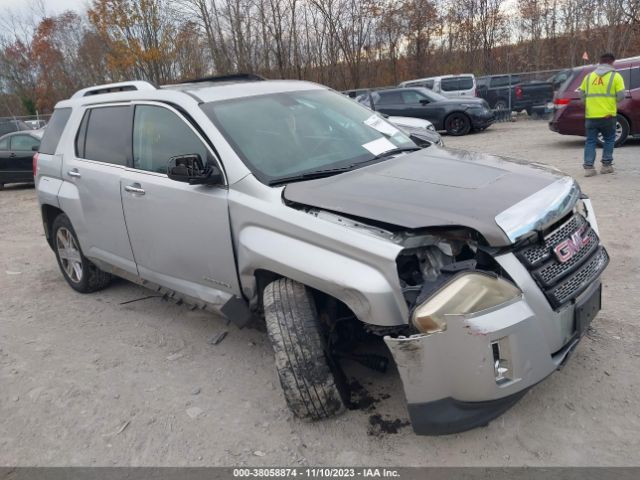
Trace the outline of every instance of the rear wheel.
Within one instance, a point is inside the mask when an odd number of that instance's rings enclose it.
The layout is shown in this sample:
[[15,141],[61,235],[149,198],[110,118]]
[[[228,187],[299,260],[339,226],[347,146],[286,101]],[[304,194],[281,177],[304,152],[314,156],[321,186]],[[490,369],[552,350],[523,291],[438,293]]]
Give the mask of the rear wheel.
[[276,367],[287,404],[296,417],[305,419],[318,420],[340,413],[345,407],[329,364],[321,322],[318,317],[311,292],[303,285],[290,279],[280,279],[268,284],[263,293],[263,304],[267,330],[274,350]]
[[469,117],[462,113],[453,113],[447,117],[445,121],[445,128],[448,134],[454,136],[459,136],[468,134],[471,129],[471,123]]
[[109,283],[111,279],[111,275],[101,270],[83,255],[77,237],[69,219],[65,214],[60,214],[55,219],[52,226],[52,234],[54,249],[60,270],[68,284],[75,290],[82,293],[90,293],[105,288]]
[[507,101],[503,99],[498,99],[494,105],[494,109],[497,110],[504,110],[508,109],[508,103]]
[[[618,115],[616,120],[616,134],[615,147],[619,147],[623,145],[627,138],[629,133],[630,128],[629,124],[627,120],[624,116]],[[597,142],[599,146],[604,146],[604,140],[602,134],[598,134],[597,138]]]

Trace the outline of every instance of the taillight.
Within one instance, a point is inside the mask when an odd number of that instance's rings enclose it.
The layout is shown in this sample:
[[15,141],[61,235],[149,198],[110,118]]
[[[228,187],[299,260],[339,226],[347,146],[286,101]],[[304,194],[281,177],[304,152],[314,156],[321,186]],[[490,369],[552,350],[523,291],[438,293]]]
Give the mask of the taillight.
[[555,98],[553,102],[554,106],[558,109],[566,107],[570,102],[572,100],[569,98]]
[[518,99],[522,98],[523,92],[522,87],[518,86],[516,86],[515,89],[515,95]]
[[33,156],[33,173],[35,179],[37,172],[37,165],[39,157],[39,152],[36,152]]

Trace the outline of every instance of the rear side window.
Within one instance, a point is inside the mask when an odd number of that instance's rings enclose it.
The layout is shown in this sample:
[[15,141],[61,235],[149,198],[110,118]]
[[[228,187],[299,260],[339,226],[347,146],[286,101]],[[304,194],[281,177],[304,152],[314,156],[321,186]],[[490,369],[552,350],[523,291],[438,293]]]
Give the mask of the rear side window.
[[455,78],[445,78],[441,80],[441,89],[444,91],[451,91],[468,90],[473,88],[473,79],[470,77],[459,77]]
[[631,82],[630,75],[631,77],[631,72],[629,68],[625,68],[627,69],[621,69],[617,71],[621,74],[621,75],[624,81],[625,89],[629,89],[630,87],[629,86]]
[[[112,107],[101,107],[91,109],[88,118],[83,120],[81,127],[82,131],[86,120],[86,132],[83,152],[82,158],[118,165],[127,165],[128,149],[130,144],[131,130],[131,108],[127,106],[116,106]],[[83,144],[80,130],[78,144]]]
[[1,140],[0,141],[0,150],[9,150],[9,137],[8,137]]
[[402,104],[403,102],[402,96],[400,92],[379,92],[380,98],[377,104],[379,105]]
[[39,149],[40,153],[49,154],[54,155],[56,149],[63,131],[69,119],[72,109],[70,108],[60,108],[55,110],[45,130]]
[[14,135],[11,139],[11,151],[31,151],[34,147],[38,147],[40,143],[39,140],[29,135]]

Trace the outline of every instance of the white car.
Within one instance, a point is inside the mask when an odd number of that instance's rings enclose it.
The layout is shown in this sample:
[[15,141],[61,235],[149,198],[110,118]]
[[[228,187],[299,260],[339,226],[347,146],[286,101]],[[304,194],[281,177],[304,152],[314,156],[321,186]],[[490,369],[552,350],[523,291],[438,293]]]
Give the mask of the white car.
[[449,98],[468,97],[476,97],[476,82],[474,74],[461,74],[459,75],[449,75],[430,77],[406,81],[399,84],[400,87],[414,87],[419,86],[428,88],[437,93]]

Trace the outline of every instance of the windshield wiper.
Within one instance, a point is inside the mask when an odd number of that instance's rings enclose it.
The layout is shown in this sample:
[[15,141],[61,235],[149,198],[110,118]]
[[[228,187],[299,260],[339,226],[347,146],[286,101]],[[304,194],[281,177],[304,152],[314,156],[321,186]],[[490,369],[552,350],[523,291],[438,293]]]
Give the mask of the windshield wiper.
[[420,150],[423,148],[415,146],[417,147],[400,147],[391,149],[381,153],[375,156],[374,159],[380,159],[400,153],[405,152],[411,152]]
[[314,179],[321,178],[349,171],[354,168],[355,164],[352,164],[347,166],[335,168],[325,169],[313,170],[290,176],[277,178],[269,182],[269,185],[272,186],[297,181]]

